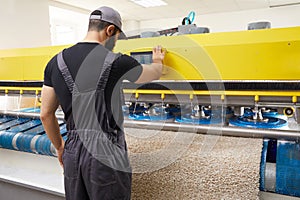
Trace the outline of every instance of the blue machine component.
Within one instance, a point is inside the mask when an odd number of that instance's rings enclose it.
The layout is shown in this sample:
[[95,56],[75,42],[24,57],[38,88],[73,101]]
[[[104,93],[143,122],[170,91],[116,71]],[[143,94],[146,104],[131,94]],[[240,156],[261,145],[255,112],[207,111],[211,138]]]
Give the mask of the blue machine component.
[[[274,110],[269,109],[271,110],[269,110],[268,109],[260,111],[262,112],[262,116],[265,117],[270,117],[277,118],[286,119],[286,116],[281,114],[278,114],[278,112]],[[248,108],[247,107],[244,111],[244,115],[242,116],[247,117],[249,117],[254,115],[254,111],[253,113],[252,109]]]
[[258,120],[253,120],[254,113],[251,108],[246,108],[243,115],[241,116],[236,116],[230,119],[229,122],[232,125],[242,127],[253,128],[272,129],[281,128],[287,126],[288,124],[287,120],[285,120],[285,116],[279,114],[275,111],[267,111],[261,110],[262,117],[265,119],[261,120],[257,119]]
[[[177,116],[175,121],[179,123],[197,124],[201,125],[218,124],[224,123],[224,121],[227,116],[227,115],[231,115],[233,112],[231,109],[227,108],[222,111],[222,109],[220,108],[216,108],[213,110],[203,107],[201,109],[202,114],[198,112],[200,111],[194,110],[190,113],[184,114],[180,116]],[[222,112],[224,113],[222,116]],[[198,116],[201,115],[203,116]]]
[[51,148],[51,142],[46,134],[43,135],[37,138],[35,145],[35,149],[38,154],[53,156],[54,156],[54,153],[52,149]]
[[2,117],[4,118],[0,118],[0,124],[2,124],[10,121],[14,119],[15,118],[9,117]]
[[161,121],[170,120],[174,119],[174,116],[170,115],[166,114],[168,115],[157,115],[153,116],[140,114],[141,115],[135,114],[131,114],[130,116],[129,114],[129,119],[141,121]]
[[174,118],[174,116],[168,112],[167,111],[166,107],[158,106],[153,106],[141,112],[130,113],[128,117],[133,120],[151,121],[160,121],[173,120]]
[[194,118],[193,119],[192,114],[184,114],[184,115],[176,117],[176,119],[175,121],[179,123],[197,124],[209,125],[210,124],[218,124],[222,122],[222,119],[220,118],[212,117],[208,116],[207,118]]
[[20,112],[36,113],[40,113],[40,108],[23,108],[25,109],[21,109]]
[[4,123],[0,125],[0,131],[9,129],[10,128],[24,123],[29,121],[31,119],[23,118],[18,118],[20,119],[15,119],[8,122]]
[[285,126],[289,123],[288,122],[284,120],[279,118],[270,117],[266,117],[264,118],[268,120],[266,121],[248,121],[248,118],[243,116],[239,116],[241,117],[235,117],[230,119],[230,124],[236,126],[252,128],[261,128],[265,129],[280,128]]
[[265,139],[263,143],[263,148],[261,160],[260,171],[260,191],[274,192],[279,194],[291,196],[300,197],[300,144],[296,142],[292,141],[288,141],[274,140]]
[[128,117],[130,115],[134,114],[138,114],[138,115],[143,113],[148,109],[145,106],[141,105],[138,103],[137,104],[125,105],[122,106],[122,110],[125,117],[126,116]]
[[18,126],[15,126],[9,129],[9,131],[14,132],[23,132],[29,129],[31,129],[39,125],[41,125],[41,121],[37,119],[35,120],[31,120],[25,123]]
[[17,150],[27,152],[34,153],[33,149],[32,148],[31,143],[33,138],[36,137],[37,134],[26,134],[22,133],[20,134],[19,134],[16,140],[16,147],[15,147]]
[[14,149],[13,142],[12,144],[13,138],[14,138],[16,134],[19,134],[16,132],[11,132],[1,131],[0,134],[0,147],[3,148],[10,149]]
[[[22,151],[26,152],[35,153],[52,156],[55,156],[55,150],[48,137],[45,133],[45,131],[41,122],[39,119],[20,118],[8,117],[0,117],[0,147],[3,148]],[[60,126],[60,131],[64,140],[68,139],[66,134],[67,132],[66,125],[63,121],[59,120],[58,122]],[[28,108],[27,111],[31,111]]]
[[45,131],[42,124],[40,124],[40,125],[33,128],[25,131],[24,134],[37,134],[41,135],[45,133]]

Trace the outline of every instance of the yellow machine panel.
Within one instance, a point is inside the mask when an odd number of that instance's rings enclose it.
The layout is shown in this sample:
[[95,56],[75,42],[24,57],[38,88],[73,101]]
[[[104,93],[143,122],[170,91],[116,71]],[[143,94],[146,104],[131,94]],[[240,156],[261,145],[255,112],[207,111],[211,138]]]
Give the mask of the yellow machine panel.
[[43,80],[43,72],[45,67],[47,63],[51,58],[54,55],[67,46],[55,46],[53,47],[48,47],[30,48],[18,49],[0,50],[0,67],[1,71],[0,76],[0,80],[26,81]]
[[174,80],[178,79],[195,80],[290,80],[299,80],[300,70],[300,27],[289,28],[258,30],[235,32],[189,35],[129,40],[131,41],[120,41],[116,47],[116,51],[124,52],[128,54],[133,51],[149,51],[155,45],[159,44],[166,48],[168,53],[164,64],[178,72],[176,77],[173,73],[166,74],[162,79]]
[[[168,50],[164,61],[166,66],[162,80],[264,80],[298,80],[300,76],[300,27],[287,28],[256,30],[236,32],[216,33],[188,35],[135,39],[124,41],[119,41],[114,51],[128,54],[135,52],[151,51],[152,47],[159,44]],[[67,46],[57,46],[53,47],[47,47],[22,49],[0,50],[0,70],[1,68],[0,80],[17,80],[21,81],[34,80],[42,80],[44,67],[52,56]]]

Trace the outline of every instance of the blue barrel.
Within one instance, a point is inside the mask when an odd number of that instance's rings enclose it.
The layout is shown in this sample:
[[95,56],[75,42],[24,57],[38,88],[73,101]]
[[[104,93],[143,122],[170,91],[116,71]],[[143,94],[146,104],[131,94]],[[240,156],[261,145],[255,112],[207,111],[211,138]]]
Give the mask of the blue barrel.
[[11,149],[15,149],[13,143],[13,138],[17,135],[15,134],[19,134],[17,132],[1,131],[0,134],[0,147],[2,148]]
[[35,134],[28,134],[23,133],[19,134],[16,140],[16,146],[17,150],[27,152],[34,153],[33,148],[32,150],[31,145],[32,139],[37,135]]
[[261,160],[260,171],[260,191],[274,192],[279,194],[291,196],[300,197],[300,144],[294,141],[271,140],[265,139],[263,143],[263,148]]
[[51,147],[51,142],[47,135],[45,134],[43,135],[38,138],[37,139],[35,145],[35,149],[38,154],[53,156],[54,156],[54,153],[52,148]]

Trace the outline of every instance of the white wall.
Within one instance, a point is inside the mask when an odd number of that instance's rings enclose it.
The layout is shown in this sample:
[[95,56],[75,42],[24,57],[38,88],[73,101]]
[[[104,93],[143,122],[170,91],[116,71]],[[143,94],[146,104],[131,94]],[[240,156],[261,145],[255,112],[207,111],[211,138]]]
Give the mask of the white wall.
[[[20,48],[68,44],[74,43],[83,39],[87,31],[89,10],[63,9],[52,7],[50,5],[50,18],[49,15],[49,0],[0,0],[0,27],[1,25],[0,49],[13,48]],[[195,23],[199,26],[204,26],[209,27],[211,32],[221,32],[246,30],[249,22],[266,20],[271,22],[273,28],[283,27],[300,26],[300,4],[294,6],[290,6],[274,8],[223,13],[202,15],[195,16]],[[182,18],[177,18],[143,21],[130,20],[123,22],[123,28],[127,35],[136,35],[143,31],[151,31],[177,27],[182,22]]]
[[47,46],[51,45],[50,38],[50,28],[49,17],[48,0],[1,0],[0,9],[0,25],[1,29],[0,38],[0,49],[15,48],[35,47],[40,46]]
[[89,14],[86,14],[53,6],[50,6],[49,9],[50,16],[51,32],[51,44],[54,45],[72,44],[82,40],[85,36],[88,29],[88,26]]
[[[260,21],[270,21],[272,28],[289,27],[296,26],[300,26],[300,5],[294,5],[296,6],[291,6],[272,8],[264,9],[233,12],[213,14],[200,15],[196,16],[194,23],[198,26],[202,26],[209,27],[211,32],[223,32],[234,31],[247,30],[247,26],[249,22]],[[140,24],[140,29],[148,29],[150,28],[159,30],[176,27],[181,24],[182,18],[169,18],[171,19],[166,19],[143,21]]]

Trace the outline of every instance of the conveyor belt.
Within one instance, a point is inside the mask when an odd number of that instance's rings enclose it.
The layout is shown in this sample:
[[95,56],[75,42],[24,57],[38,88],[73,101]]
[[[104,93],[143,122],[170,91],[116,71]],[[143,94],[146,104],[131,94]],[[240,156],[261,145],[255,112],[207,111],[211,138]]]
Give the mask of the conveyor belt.
[[[51,142],[46,134],[41,122],[40,119],[32,118],[18,118],[21,116],[17,115],[18,116],[0,117],[0,147],[3,148],[22,151],[26,152],[42,154],[43,155],[55,156],[56,152]],[[60,131],[65,141],[66,139],[66,126],[61,119],[60,121],[59,119]],[[28,115],[32,114],[39,115],[38,113],[25,113]]]

